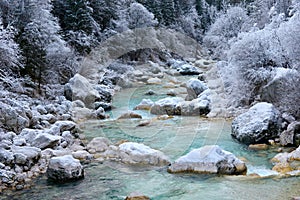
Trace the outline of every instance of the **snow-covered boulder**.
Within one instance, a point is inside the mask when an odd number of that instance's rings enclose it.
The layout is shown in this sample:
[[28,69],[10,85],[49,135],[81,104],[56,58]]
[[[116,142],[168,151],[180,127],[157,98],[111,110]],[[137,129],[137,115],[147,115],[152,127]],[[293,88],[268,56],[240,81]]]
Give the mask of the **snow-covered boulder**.
[[205,83],[197,79],[193,78],[188,81],[187,80],[186,87],[188,95],[186,98],[186,100],[190,101],[191,100],[196,99],[198,96],[199,95],[203,92],[208,89],[208,88]]
[[181,157],[178,159],[168,167],[168,172],[173,173],[180,173],[184,172],[193,173],[202,173],[223,174],[230,175],[241,174],[245,174],[247,170],[245,163],[240,160],[235,156],[231,153],[222,149],[216,145],[212,145],[210,146],[206,146],[196,149],[192,151],[186,155]]
[[7,130],[12,131],[19,133],[22,129],[29,127],[30,123],[30,121],[24,109],[20,107],[12,107],[9,105],[0,102],[0,122],[1,126]]
[[199,75],[201,73],[196,67],[189,64],[183,64],[185,65],[181,65],[180,68],[177,69],[181,75]]
[[151,165],[160,166],[167,165],[170,163],[169,158],[159,151],[151,148],[150,147],[143,144],[131,142],[126,142],[120,145],[119,144],[120,157],[122,162],[130,164],[138,164]]
[[49,164],[47,171],[47,174],[48,178],[54,181],[63,182],[73,180],[80,179],[84,177],[84,170],[82,165],[81,165],[79,160],[75,159],[70,155],[66,155],[64,156],[58,157],[54,157],[50,159]]
[[55,146],[61,141],[62,137],[60,136],[52,135],[47,133],[43,133],[38,135],[32,140],[31,145],[33,146],[42,149],[51,148]]
[[8,150],[2,149],[0,149],[0,163],[2,163],[6,165],[11,165],[14,161],[14,156],[12,152]]
[[93,87],[86,78],[78,74],[77,74],[72,78],[70,79],[69,83],[66,84],[65,87],[64,91],[66,99],[71,101],[80,100],[85,103],[86,107],[91,108],[93,107],[94,102],[100,99],[100,96],[98,91],[93,88]]
[[194,116],[205,115],[209,113],[210,111],[210,102],[207,100],[202,100],[198,98],[191,101],[185,101],[179,104],[178,106],[181,107],[181,115],[190,116]]
[[88,143],[87,148],[90,153],[102,152],[106,151],[111,143],[107,138],[101,137],[98,137],[94,138]]
[[153,106],[154,102],[152,100],[148,99],[144,99],[133,109],[136,110],[150,110],[151,106]]
[[151,114],[162,115],[166,114],[169,115],[181,115],[181,110],[180,106],[177,105],[185,100],[181,99],[183,98],[177,97],[168,97],[155,102],[153,106],[152,106],[150,110]]
[[15,163],[21,165],[25,165],[29,167],[33,166],[40,158],[41,156],[41,149],[35,147],[23,146],[25,147],[20,147],[14,146],[16,147],[12,147],[12,152],[14,155],[15,159]]
[[262,103],[258,103],[252,107],[246,112],[240,115],[233,120],[232,125],[232,135],[236,138],[241,142],[247,144],[263,143],[268,141],[269,139],[273,139],[279,136],[281,125],[281,114],[272,104],[263,102]]

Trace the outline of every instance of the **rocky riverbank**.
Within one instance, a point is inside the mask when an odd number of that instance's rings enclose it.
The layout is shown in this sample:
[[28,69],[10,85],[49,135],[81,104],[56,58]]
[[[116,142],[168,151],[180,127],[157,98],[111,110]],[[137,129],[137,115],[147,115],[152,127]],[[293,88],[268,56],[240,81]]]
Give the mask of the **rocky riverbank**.
[[[154,102],[146,98],[134,109],[139,110],[148,110],[153,114],[160,115],[156,119],[170,119],[174,115],[194,116],[227,117],[235,115],[226,110],[226,100],[221,81],[216,74],[213,62],[202,60],[189,62],[183,61],[170,60],[159,65],[151,62],[141,65],[129,65],[114,63],[100,73],[100,79],[96,81],[87,79],[83,75],[77,74],[64,86],[48,86],[44,90],[45,95],[37,97],[27,92],[33,89],[25,85],[17,92],[6,90],[1,90],[0,111],[1,132],[0,137],[0,191],[8,189],[19,190],[30,187],[33,179],[47,172],[49,178],[58,181],[74,180],[85,177],[83,164],[93,161],[100,162],[107,160],[133,165],[167,166],[172,162],[164,153],[143,144],[124,141],[114,144],[106,138],[98,137],[87,143],[84,135],[76,124],[90,119],[102,120],[109,118],[106,111],[114,109],[111,103],[114,93],[125,87],[137,87],[141,85],[162,85],[167,90],[166,95],[171,96]],[[270,145],[299,145],[299,123],[291,116],[285,113],[281,114],[273,105],[265,103],[259,103],[243,114],[234,119],[232,126],[233,130],[232,134],[241,142],[248,144],[266,143]],[[169,167],[169,171],[173,173],[182,172],[232,174],[245,174],[247,166],[232,154],[216,147],[203,147],[204,149],[211,148],[215,151],[206,151],[205,155],[212,161],[207,164],[201,149],[190,152],[187,156],[189,162],[181,162],[186,161],[185,157],[180,158]],[[280,154],[273,160],[276,165],[273,170],[286,174],[297,175],[299,168],[294,166],[295,156]],[[138,114],[131,111],[120,116],[118,120],[124,120],[143,117]],[[195,76],[186,82],[178,80],[181,75],[192,75]],[[148,126],[152,121],[141,121],[138,126]],[[155,91],[148,91],[146,95],[155,95]]]

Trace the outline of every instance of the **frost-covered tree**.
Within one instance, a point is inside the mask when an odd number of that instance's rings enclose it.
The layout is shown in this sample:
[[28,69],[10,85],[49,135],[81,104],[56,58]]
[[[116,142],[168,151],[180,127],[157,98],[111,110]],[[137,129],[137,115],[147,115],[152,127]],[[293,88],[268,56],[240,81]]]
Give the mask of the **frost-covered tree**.
[[225,51],[228,50],[229,46],[229,41],[234,38],[238,36],[238,34],[244,31],[248,31],[249,29],[249,19],[246,12],[243,8],[239,7],[231,7],[225,13],[221,15],[216,19],[215,23],[211,26],[204,39],[204,43],[210,50],[216,58],[225,58]]
[[52,2],[53,6],[52,13],[59,19],[59,23],[62,29],[64,39],[80,53],[83,54],[89,53],[91,51],[91,47],[95,45],[97,42],[94,36],[95,32],[97,32],[97,25],[91,15],[93,10],[89,6],[87,0],[55,0]]
[[15,30],[11,27],[6,27],[5,29],[2,23],[2,20],[0,20],[0,74],[4,75],[14,75],[18,74],[21,67],[21,55],[20,51],[19,46],[14,40]]
[[154,14],[148,11],[142,4],[136,3],[132,3],[129,8],[128,11],[128,20],[129,28],[132,29],[137,28],[141,28],[153,26],[157,24],[158,23],[155,19]]

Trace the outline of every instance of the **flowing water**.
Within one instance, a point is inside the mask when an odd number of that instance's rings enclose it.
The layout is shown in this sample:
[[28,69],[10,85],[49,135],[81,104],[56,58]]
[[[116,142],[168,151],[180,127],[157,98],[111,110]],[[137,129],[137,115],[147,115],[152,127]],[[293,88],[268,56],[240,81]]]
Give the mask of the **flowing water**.
[[[98,200],[123,199],[132,192],[138,191],[155,200],[173,200],[216,199],[240,199],[245,200],[252,199],[290,199],[295,196],[300,196],[300,182],[298,178],[290,178],[280,179],[275,176],[268,177],[274,173],[270,171],[272,165],[268,162],[276,153],[275,148],[264,151],[251,151],[245,146],[234,141],[230,135],[231,122],[223,119],[211,119],[196,117],[176,117],[166,120],[158,120],[147,111],[136,111],[146,119],[151,120],[151,125],[143,127],[136,127],[141,120],[115,120],[120,114],[128,110],[132,110],[143,98],[149,98],[156,100],[165,97],[165,89],[160,86],[145,86],[132,89],[126,89],[116,94],[113,103],[116,108],[110,114],[112,119],[101,121],[89,121],[80,125],[85,132],[86,138],[90,140],[95,137],[104,136],[115,142],[125,140],[143,143],[151,147],[162,151],[173,161],[193,149],[206,145],[216,144],[229,151],[245,161],[248,167],[248,176],[222,176],[212,175],[170,174],[166,172],[166,168],[162,168],[139,166],[131,166],[113,162],[93,163],[85,165],[85,178],[77,182],[62,184],[55,184],[48,182],[45,176],[37,180],[35,186],[28,190],[2,195],[0,199],[43,199],[47,200],[66,199],[93,199]],[[158,94],[150,97],[143,94],[150,88]],[[266,178],[259,178],[249,175],[253,173],[258,174]]]

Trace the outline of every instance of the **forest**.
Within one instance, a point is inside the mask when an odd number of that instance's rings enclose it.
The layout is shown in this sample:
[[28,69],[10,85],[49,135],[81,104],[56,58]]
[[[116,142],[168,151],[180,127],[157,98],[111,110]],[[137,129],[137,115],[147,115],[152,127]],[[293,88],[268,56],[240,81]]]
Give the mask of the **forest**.
[[[144,0],[137,1],[127,0],[118,1],[96,0],[2,0],[0,4],[0,32],[1,30],[0,41],[1,78],[2,86],[14,84],[15,77],[21,82],[28,79],[39,88],[44,84],[65,84],[78,70],[81,61],[95,47],[113,35],[131,29],[147,27],[162,27],[177,30],[198,41],[207,51],[208,56],[219,61],[218,65],[224,78],[227,91],[231,100],[231,105],[235,107],[251,105],[254,101],[268,101],[299,118],[299,73],[300,37],[299,2],[295,0],[189,0],[185,1],[175,0],[150,1]],[[276,94],[265,94],[263,90],[275,77],[283,76],[276,85]]]

